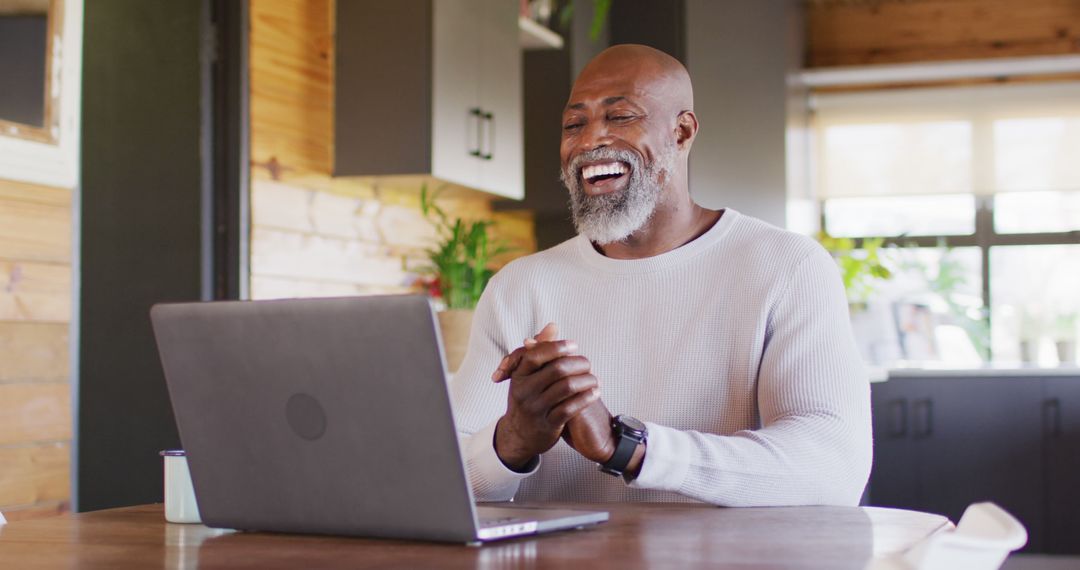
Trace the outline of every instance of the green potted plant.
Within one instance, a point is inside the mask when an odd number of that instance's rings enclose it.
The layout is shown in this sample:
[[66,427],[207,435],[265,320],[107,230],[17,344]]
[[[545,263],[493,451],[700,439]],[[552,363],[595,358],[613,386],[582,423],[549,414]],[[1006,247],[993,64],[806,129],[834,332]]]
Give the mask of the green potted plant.
[[435,202],[442,189],[429,193],[426,184],[421,186],[420,203],[422,213],[435,227],[438,237],[436,244],[427,250],[429,265],[419,270],[428,277],[425,281],[429,294],[445,307],[438,315],[449,371],[456,371],[465,353],[474,310],[483,291],[494,272],[489,266],[492,259],[511,250],[504,242],[492,240],[489,232],[495,222],[488,220],[466,221],[459,217],[452,218]]
[[826,250],[830,252],[839,266],[846,294],[853,312],[864,308],[874,290],[875,282],[892,278],[892,272],[880,261],[879,252],[884,243],[884,238],[869,238],[862,240],[862,247],[857,251],[855,239],[847,238],[836,238],[821,230],[818,236],[818,240]]
[[939,240],[936,250],[941,253],[935,268],[914,255],[899,264],[901,269],[919,275],[925,283],[927,291],[939,297],[948,310],[946,318],[964,331],[976,352],[983,361],[990,360],[990,333],[988,312],[979,300],[977,307],[972,305],[970,296],[965,297],[963,291],[967,285],[968,273],[953,248],[947,246],[943,240]]

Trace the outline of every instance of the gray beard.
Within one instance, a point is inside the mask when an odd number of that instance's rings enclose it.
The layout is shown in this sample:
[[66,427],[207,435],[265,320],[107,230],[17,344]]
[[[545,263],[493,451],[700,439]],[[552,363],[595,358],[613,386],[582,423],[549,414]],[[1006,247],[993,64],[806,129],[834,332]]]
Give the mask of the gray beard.
[[[561,173],[561,180],[569,191],[572,219],[577,232],[593,242],[602,245],[624,240],[645,226],[652,216],[661,198],[663,183],[672,170],[675,156],[674,147],[658,156],[654,163],[646,167],[634,153],[601,147],[577,156]],[[579,173],[583,163],[598,160],[612,160],[624,162],[631,166],[628,183],[622,191],[594,196],[586,195]]]

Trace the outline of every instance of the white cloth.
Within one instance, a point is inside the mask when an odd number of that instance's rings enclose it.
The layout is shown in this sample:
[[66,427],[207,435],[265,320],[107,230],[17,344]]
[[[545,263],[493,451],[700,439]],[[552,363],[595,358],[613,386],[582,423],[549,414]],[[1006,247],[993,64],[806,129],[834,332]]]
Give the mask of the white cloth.
[[[728,209],[713,227],[691,243],[652,258],[619,261],[602,255],[582,236],[510,263],[495,275],[477,306],[467,356],[450,386],[469,478],[477,500],[656,501],[702,501],[724,506],[857,505],[869,474],[872,456],[869,384],[851,332],[846,300],[837,267],[827,252],[814,241]],[[646,422],[650,434],[640,475],[632,484],[603,473],[562,441],[544,455],[535,471],[523,475],[507,469],[498,458],[493,447],[494,426],[506,409],[508,382],[496,384],[489,379],[500,359],[549,322],[558,324],[561,338],[575,340],[600,383],[602,399],[613,414],[628,414]]]

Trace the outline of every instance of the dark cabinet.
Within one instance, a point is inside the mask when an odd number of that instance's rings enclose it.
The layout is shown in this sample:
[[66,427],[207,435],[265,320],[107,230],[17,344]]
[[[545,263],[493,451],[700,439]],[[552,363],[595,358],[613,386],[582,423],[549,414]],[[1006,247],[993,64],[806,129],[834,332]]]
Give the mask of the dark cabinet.
[[1080,378],[1049,378],[1044,381],[1043,420],[1044,439],[1045,503],[1045,551],[1053,553],[1080,554]]
[[524,197],[524,158],[522,72],[517,3],[504,0],[351,0],[336,2],[334,93],[334,176],[370,178],[390,187],[408,187],[422,181],[435,188],[450,184],[515,199]]
[[[1070,479],[1077,481],[1077,440],[1080,436],[1080,391],[1080,379],[983,378],[898,378],[872,387],[876,457],[870,483],[870,504],[940,513],[956,522],[970,503],[991,500],[1015,515],[1029,530],[1028,551],[1065,552],[1058,543],[1080,535],[1058,521],[1078,522],[1075,505],[1055,505],[1055,497],[1066,497]],[[1060,384],[1053,400],[1046,397],[1043,386]],[[1051,496],[1054,483],[1059,490]]]
[[919,459],[914,440],[911,436],[910,415],[910,403],[914,396],[913,387],[906,382],[891,381],[874,385],[872,389],[873,430],[874,438],[874,461],[869,490],[870,505],[920,510],[920,500],[918,471]]
[[922,499],[926,507],[957,521],[967,506],[974,502],[989,500],[999,504],[1023,522],[1029,533],[1028,551],[1041,552],[1043,517],[1040,392],[1038,380],[1009,378],[973,378],[930,381],[924,395],[914,401],[913,435],[925,458],[920,464],[919,479],[923,482]]

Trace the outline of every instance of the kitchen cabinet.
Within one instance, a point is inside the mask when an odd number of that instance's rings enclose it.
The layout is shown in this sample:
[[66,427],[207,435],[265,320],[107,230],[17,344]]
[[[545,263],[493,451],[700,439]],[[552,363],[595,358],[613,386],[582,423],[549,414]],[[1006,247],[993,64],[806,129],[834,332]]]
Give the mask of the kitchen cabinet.
[[1052,553],[1067,554],[1080,554],[1080,378],[1046,378],[1044,384],[1043,418],[1044,422],[1045,446],[1044,450],[1046,481],[1044,488],[1046,509],[1046,529],[1045,550]]
[[436,187],[445,183],[516,199],[524,196],[522,85],[522,58],[519,43],[517,3],[500,0],[344,0],[336,3],[334,149],[334,176],[390,178],[425,181]]
[[924,459],[919,466],[919,479],[922,483],[922,502],[931,510],[958,521],[967,506],[974,502],[990,500],[1000,505],[1024,523],[1029,535],[1027,550],[1042,551],[1043,517],[1041,431],[1041,399],[1039,379],[1019,378],[968,378],[970,379],[924,380],[923,393],[912,402],[912,436]]
[[906,508],[938,513],[957,521],[967,506],[978,501],[994,501],[1025,523],[1029,534],[1028,551],[1042,551],[1044,538],[1043,403],[1041,380],[1032,378],[900,378],[873,386],[875,441],[875,462],[870,485],[870,501],[872,505]]
[[872,410],[874,442],[874,460],[869,490],[870,504],[880,506],[919,509],[920,500],[918,470],[919,458],[914,440],[910,435],[910,406],[916,392],[907,382],[890,381],[872,384]]

